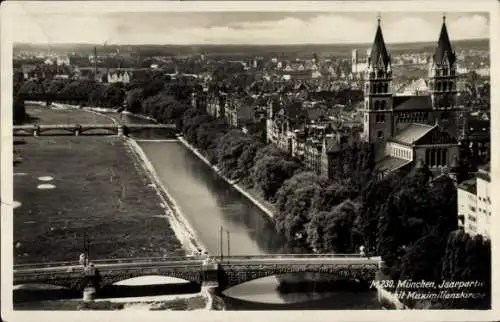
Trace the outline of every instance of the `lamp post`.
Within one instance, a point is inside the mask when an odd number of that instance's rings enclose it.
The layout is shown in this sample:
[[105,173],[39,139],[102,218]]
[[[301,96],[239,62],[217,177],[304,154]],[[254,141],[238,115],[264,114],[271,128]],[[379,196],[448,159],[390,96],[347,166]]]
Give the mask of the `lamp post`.
[[220,226],[220,237],[219,235],[220,243],[220,259],[222,262],[223,258],[223,228],[224,227]]
[[227,229],[226,231],[227,235],[227,255],[229,258],[230,254],[230,233]]
[[90,240],[86,232],[84,232],[84,253],[86,256],[86,263],[84,264],[87,264],[89,260],[90,254]]
[[230,254],[230,231],[229,231],[222,226],[220,226],[220,231],[219,229],[220,234],[219,238],[220,242],[220,259],[222,262],[223,258],[223,246],[224,232],[226,232],[227,244],[227,256],[231,255]]

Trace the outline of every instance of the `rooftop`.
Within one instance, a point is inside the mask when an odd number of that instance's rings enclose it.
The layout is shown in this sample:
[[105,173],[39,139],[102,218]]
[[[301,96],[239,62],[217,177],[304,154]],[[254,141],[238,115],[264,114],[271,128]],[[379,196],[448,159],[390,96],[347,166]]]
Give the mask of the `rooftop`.
[[445,17],[443,17],[443,22],[438,42],[438,45],[435,51],[433,58],[436,63],[440,64],[448,62],[451,66],[456,60],[456,56],[452,48],[446,26]]
[[369,60],[369,64],[378,66],[386,68],[388,67],[390,61],[390,57],[387,51],[380,24],[380,19],[378,19],[378,24],[376,32],[375,37],[371,50]]
[[393,96],[393,109],[396,111],[411,111],[424,110],[428,110],[432,109],[432,104],[431,97],[427,95],[413,95],[407,96],[405,95]]
[[386,157],[378,162],[377,163],[375,167],[375,170],[387,174],[399,169],[404,166],[412,162],[404,159],[401,159],[396,157],[386,156]]
[[476,194],[477,188],[476,179],[474,178],[472,179],[470,179],[463,182],[458,185],[458,189],[460,189],[468,192],[472,194]]
[[389,140],[391,141],[411,145],[423,137],[435,127],[433,126],[421,124],[410,124],[395,136]]

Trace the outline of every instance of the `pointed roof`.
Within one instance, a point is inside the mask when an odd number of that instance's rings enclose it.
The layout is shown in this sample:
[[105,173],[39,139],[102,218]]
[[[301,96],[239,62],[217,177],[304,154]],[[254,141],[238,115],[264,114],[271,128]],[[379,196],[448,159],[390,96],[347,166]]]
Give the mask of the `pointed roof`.
[[438,45],[435,51],[433,58],[436,63],[440,64],[444,61],[445,57],[451,65],[456,61],[456,56],[452,48],[448,33],[446,26],[446,18],[447,17],[443,16],[443,22],[438,42]]
[[380,61],[385,68],[389,65],[390,57],[386,48],[381,28],[380,22],[380,18],[378,18],[378,24],[374,41],[371,49],[370,58],[370,65],[378,65]]

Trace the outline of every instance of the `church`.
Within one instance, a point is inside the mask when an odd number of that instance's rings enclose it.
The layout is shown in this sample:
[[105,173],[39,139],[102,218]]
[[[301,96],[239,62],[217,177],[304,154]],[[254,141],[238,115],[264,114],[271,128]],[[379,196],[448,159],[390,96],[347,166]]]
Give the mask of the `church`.
[[365,142],[371,143],[375,146],[376,168],[380,174],[387,174],[400,169],[424,164],[434,172],[442,172],[455,166],[458,162],[459,152],[457,137],[458,118],[457,93],[456,55],[451,45],[446,25],[446,20],[444,16],[437,46],[429,62],[428,73],[428,95],[415,95],[397,96],[392,93],[392,76],[391,57],[386,47],[379,18],[375,38],[368,57],[364,88],[364,105],[361,111],[363,116],[363,130],[362,137]]

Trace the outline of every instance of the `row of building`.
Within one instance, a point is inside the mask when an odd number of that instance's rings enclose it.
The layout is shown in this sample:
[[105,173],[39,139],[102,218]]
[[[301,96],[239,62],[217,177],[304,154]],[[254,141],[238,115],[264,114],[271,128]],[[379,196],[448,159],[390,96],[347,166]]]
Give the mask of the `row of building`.
[[[299,86],[288,92],[276,92],[255,97],[225,93],[207,93],[205,107],[212,116],[225,119],[233,126],[244,128],[246,124],[260,122],[265,128],[267,142],[276,144],[282,150],[302,161],[305,165],[319,174],[330,177],[332,160],[336,153],[356,143],[363,142],[372,144],[375,148],[376,171],[384,176],[400,170],[405,171],[419,164],[424,165],[437,175],[448,174],[458,166],[464,148],[471,151],[484,161],[489,160],[490,140],[489,119],[479,119],[457,105],[458,87],[457,56],[451,45],[444,17],[434,54],[429,61],[427,79],[420,82],[413,91],[395,94],[392,90],[393,68],[390,55],[385,44],[379,19],[374,41],[368,56],[363,85],[364,98],[357,110],[348,113],[343,109],[325,105],[323,100],[310,100],[310,89]],[[491,209],[489,165],[480,169],[475,178],[460,184],[458,190],[459,225],[471,234],[480,234],[489,239]]]

